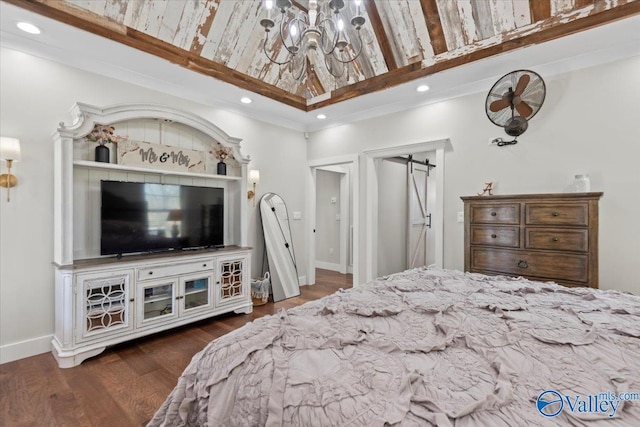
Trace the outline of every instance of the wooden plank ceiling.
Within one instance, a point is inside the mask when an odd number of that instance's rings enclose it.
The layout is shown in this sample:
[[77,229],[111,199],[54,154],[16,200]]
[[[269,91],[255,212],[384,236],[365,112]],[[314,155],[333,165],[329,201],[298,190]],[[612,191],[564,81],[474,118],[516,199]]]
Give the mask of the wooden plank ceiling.
[[[300,81],[295,80],[287,70],[271,63],[262,52],[264,32],[259,23],[266,13],[260,0],[3,0],[24,8],[158,56],[194,71],[199,72],[307,111],[403,83],[473,61],[525,46],[550,40],[640,13],[640,0],[364,0],[362,12],[366,19],[362,32],[364,47],[362,55],[350,66],[348,76],[335,80],[321,64]],[[345,10],[348,20],[355,14],[351,0],[344,0],[349,4]],[[308,0],[293,1],[294,7],[304,9],[308,6]],[[319,0],[320,5],[329,0]]]

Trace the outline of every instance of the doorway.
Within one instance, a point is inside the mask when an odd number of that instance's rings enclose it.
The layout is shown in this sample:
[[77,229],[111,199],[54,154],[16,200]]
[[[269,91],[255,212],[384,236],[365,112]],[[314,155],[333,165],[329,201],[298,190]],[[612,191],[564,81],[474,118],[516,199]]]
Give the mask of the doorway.
[[[338,269],[339,273],[347,274],[351,264],[353,276],[353,286],[357,286],[360,282],[359,261],[359,226],[358,222],[359,208],[359,198],[351,195],[359,195],[359,158],[357,154],[337,157],[314,160],[308,163],[307,186],[307,211],[309,215],[309,221],[307,227],[307,240],[308,244],[307,257],[307,281],[310,285],[315,283],[316,274],[315,269],[319,267]],[[317,255],[328,255],[328,249],[327,253],[319,254],[318,247],[326,247],[321,245],[323,238],[319,237],[319,231],[320,218],[327,224],[331,223],[339,229],[337,243],[325,248],[334,248],[332,261],[325,264]],[[318,203],[318,195],[325,193],[317,187],[322,184],[328,176],[336,179],[336,175],[326,174],[337,174],[339,182],[339,193],[334,196],[323,197],[322,203]],[[333,204],[333,211],[322,206],[325,202],[329,204],[329,209]],[[332,197],[336,197],[336,204],[332,203]]]
[[[433,200],[426,202],[432,204],[431,215],[431,227],[429,231],[431,235],[427,237],[426,243],[433,246],[430,250],[433,258],[429,264],[443,268],[444,246],[443,238],[444,232],[443,224],[444,202],[444,150],[450,144],[448,139],[440,140],[365,151],[366,177],[366,201],[365,205],[366,215],[366,281],[371,281],[380,275],[379,266],[380,245],[386,244],[386,240],[380,238],[379,217],[380,207],[389,205],[386,200],[380,200],[380,188],[383,177],[381,176],[383,159],[388,158],[412,155],[420,153],[429,153],[430,157],[435,157],[435,162],[430,158],[430,163],[435,163],[435,168],[430,172],[434,178],[432,192]],[[406,225],[402,232],[405,245],[403,249],[405,254],[409,253],[406,232]],[[406,254],[404,264],[406,268]],[[405,224],[409,221],[405,218]],[[429,250],[428,245],[425,250]]]
[[337,166],[322,166],[316,168],[316,252],[316,267],[345,274],[353,272],[352,258],[352,238],[353,222],[351,200],[351,165],[339,165]]

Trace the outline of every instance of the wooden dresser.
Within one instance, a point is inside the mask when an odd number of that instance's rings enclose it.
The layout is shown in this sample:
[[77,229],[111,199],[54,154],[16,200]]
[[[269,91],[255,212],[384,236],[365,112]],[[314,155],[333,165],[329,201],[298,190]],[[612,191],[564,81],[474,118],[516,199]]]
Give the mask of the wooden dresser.
[[511,195],[461,197],[464,202],[465,234],[465,271],[489,274],[499,274],[524,277],[535,280],[552,281],[569,286],[584,286],[598,288],[598,202],[603,193],[584,193]]

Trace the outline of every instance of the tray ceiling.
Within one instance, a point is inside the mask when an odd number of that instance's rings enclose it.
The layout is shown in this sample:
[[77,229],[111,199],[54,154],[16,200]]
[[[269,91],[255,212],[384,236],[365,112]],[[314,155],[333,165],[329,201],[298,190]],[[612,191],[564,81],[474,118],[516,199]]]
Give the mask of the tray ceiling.
[[[334,79],[321,65],[299,83],[288,72],[269,62],[262,51],[264,32],[258,21],[266,15],[260,0],[202,0],[174,1],[115,0],[4,0],[7,2],[160,57],[186,68],[268,97],[305,111],[309,111],[369,93],[381,90],[474,61],[526,46],[554,39],[640,13],[640,0],[364,0],[364,12],[367,22],[362,31],[364,52],[350,67],[348,78]],[[305,10],[308,0],[293,1],[294,7]],[[347,18],[353,14],[352,8],[346,7]]]

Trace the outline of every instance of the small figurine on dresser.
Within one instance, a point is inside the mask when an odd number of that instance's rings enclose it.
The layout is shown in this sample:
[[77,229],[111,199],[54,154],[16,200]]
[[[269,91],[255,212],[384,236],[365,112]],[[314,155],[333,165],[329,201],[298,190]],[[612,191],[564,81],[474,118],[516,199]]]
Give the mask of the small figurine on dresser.
[[491,195],[489,196],[493,195],[493,187],[492,189],[493,182],[486,182],[482,192],[481,193],[477,193],[478,196]]

